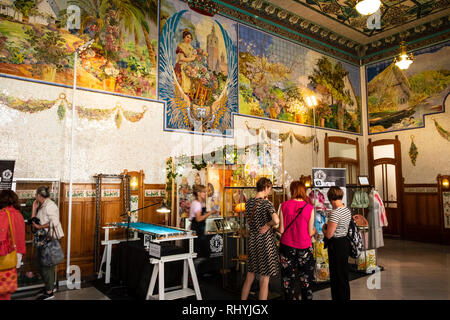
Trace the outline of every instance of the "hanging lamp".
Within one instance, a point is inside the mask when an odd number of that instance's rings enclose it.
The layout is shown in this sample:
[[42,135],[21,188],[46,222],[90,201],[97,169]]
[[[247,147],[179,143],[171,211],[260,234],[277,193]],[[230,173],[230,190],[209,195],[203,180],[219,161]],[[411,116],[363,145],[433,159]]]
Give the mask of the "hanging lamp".
[[369,15],[374,13],[379,9],[381,5],[381,1],[379,0],[361,0],[363,1],[359,1],[356,5],[356,9],[360,14],[365,15]]
[[400,42],[400,53],[396,58],[395,56],[394,62],[397,67],[403,70],[405,70],[409,68],[413,61],[413,57],[412,53],[408,54],[407,54],[406,50],[405,41]]

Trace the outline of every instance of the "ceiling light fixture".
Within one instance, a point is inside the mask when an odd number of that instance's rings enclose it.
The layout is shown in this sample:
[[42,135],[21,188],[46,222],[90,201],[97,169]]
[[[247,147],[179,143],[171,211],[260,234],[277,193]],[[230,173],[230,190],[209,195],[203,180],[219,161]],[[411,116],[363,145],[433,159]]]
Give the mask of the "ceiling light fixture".
[[359,1],[356,5],[356,9],[360,14],[365,15],[369,15],[374,13],[379,9],[381,5],[381,1],[379,0],[362,0],[364,1]]
[[397,67],[403,70],[405,70],[409,68],[413,61],[413,57],[412,53],[408,54],[407,54],[406,50],[405,41],[400,42],[400,52],[399,56],[395,57],[394,62]]

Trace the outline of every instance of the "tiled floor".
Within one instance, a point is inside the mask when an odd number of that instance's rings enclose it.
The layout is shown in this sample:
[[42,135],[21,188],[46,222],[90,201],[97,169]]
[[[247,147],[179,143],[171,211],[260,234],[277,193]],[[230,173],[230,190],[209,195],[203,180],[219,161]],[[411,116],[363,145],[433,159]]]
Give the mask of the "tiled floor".
[[59,292],[55,293],[55,300],[110,300],[109,298],[95,288],[94,287],[90,287],[88,288],[83,288],[79,290],[71,290]]
[[[450,300],[450,246],[443,246],[439,245],[407,241],[389,239],[385,239],[385,247],[378,248],[378,264],[386,269],[380,273],[380,288],[368,289],[368,283],[372,280],[371,287],[375,287],[375,280],[368,277],[361,278],[350,282],[351,290],[351,299],[356,300]],[[314,298],[320,300],[331,299],[330,289],[326,289],[315,293]]]
[[[450,300],[450,246],[445,246],[416,242],[389,239],[385,239],[385,247],[378,249],[378,264],[386,270],[376,275],[380,277],[377,284],[374,278],[364,277],[351,281],[351,300]],[[55,296],[55,300],[109,300],[105,295],[93,287],[77,290],[57,292]],[[314,293],[314,300],[331,300],[330,289],[325,289]],[[368,282],[374,287],[379,283],[379,288],[368,289]],[[208,296],[202,296],[207,301]]]

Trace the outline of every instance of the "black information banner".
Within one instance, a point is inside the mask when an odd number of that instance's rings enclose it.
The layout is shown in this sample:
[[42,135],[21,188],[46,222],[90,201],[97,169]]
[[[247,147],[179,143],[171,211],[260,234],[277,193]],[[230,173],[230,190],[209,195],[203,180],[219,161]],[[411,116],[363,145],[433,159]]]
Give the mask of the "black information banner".
[[0,160],[0,190],[11,190],[13,181],[14,169],[15,164],[15,160]]
[[346,168],[312,168],[312,172],[313,186],[316,187],[329,187],[333,186],[342,187],[346,187]]

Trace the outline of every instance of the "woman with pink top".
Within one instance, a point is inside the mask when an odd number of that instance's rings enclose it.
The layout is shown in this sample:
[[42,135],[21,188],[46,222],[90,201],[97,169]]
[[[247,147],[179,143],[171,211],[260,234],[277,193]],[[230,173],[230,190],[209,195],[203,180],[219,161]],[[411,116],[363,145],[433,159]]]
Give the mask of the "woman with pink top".
[[305,186],[298,181],[293,181],[290,186],[291,199],[281,204],[280,223],[279,230],[281,234],[280,247],[281,269],[282,286],[284,290],[286,300],[295,300],[295,289],[296,271],[299,269],[301,285],[301,296],[302,300],[312,300],[312,291],[310,288],[310,284],[313,279],[314,267],[314,260],[311,240],[311,236],[315,234],[313,208],[307,195]]

